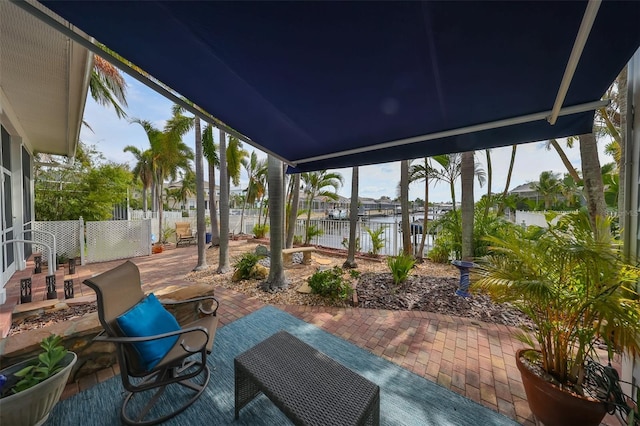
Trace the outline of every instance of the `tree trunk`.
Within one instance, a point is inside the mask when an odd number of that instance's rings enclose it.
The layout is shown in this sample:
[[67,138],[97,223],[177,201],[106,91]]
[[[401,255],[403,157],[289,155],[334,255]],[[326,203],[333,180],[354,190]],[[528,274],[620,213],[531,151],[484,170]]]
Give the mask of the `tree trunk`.
[[356,166],[352,168],[352,185],[351,189],[350,212],[349,221],[350,219],[348,253],[347,258],[343,265],[343,268],[357,268],[357,264],[355,260],[356,244],[357,233],[358,209],[359,176],[359,168]]
[[226,135],[223,130],[219,130],[220,140],[219,146],[220,152],[220,180],[221,184],[220,197],[220,241],[218,273],[225,273],[230,271],[229,250],[229,183],[227,166],[226,141]]
[[[569,160],[562,148],[559,144],[556,139],[550,139],[549,141],[554,148],[557,152],[566,168],[576,184],[580,183],[580,178],[577,172]],[[599,171],[598,169],[598,173],[600,173]]]
[[425,158],[425,190],[424,211],[424,215],[422,227],[422,237],[418,252],[417,258],[422,261],[424,257],[424,251],[425,241],[427,237],[428,217],[429,205],[428,207],[429,191],[429,174],[427,168],[427,162]]
[[211,229],[211,233],[212,237],[211,244],[210,248],[215,246],[219,246],[220,240],[220,235],[217,212],[216,191],[215,166],[210,163],[208,169],[209,175],[209,205],[210,209]]
[[517,147],[517,145],[513,145],[512,148],[510,163],[504,190],[502,196],[502,202],[498,212],[498,216],[503,215],[504,211],[505,201],[507,196],[511,178],[514,166]]
[[296,173],[293,177],[291,204],[289,215],[286,244],[286,248],[292,248],[295,232],[298,211],[299,197],[300,178],[300,174]]
[[143,218],[146,219],[147,213],[148,204],[147,201],[147,186],[146,188],[143,184],[142,194],[143,200],[142,206],[143,212]]
[[596,217],[604,218],[606,214],[606,205],[604,195],[604,188],[599,160],[596,140],[594,134],[579,135],[581,161],[584,186],[587,197],[587,208],[592,225],[596,230]]
[[313,199],[313,195],[310,195],[307,205],[308,205],[307,218],[305,226],[305,242],[304,240],[305,245],[309,245],[311,239],[309,231],[310,230],[311,222],[310,223],[311,216]]
[[196,115],[194,120],[195,140],[196,197],[197,227],[197,234],[198,256],[197,264],[193,271],[198,271],[208,269],[206,257],[205,232],[206,232],[205,215],[204,182],[203,157],[203,152],[201,128],[200,118]]
[[484,215],[485,221],[488,216],[488,214],[491,202],[492,180],[492,167],[490,151],[489,148],[485,150],[487,162],[487,197],[484,211]]
[[249,183],[247,188],[247,192],[244,198],[244,201],[242,206],[240,222],[240,234],[244,234],[244,216],[248,198],[249,198],[249,195],[251,183],[251,179],[250,178]]
[[401,211],[402,215],[401,220],[402,237],[403,245],[403,251],[405,255],[412,255],[411,234],[409,216],[409,202],[408,198],[409,188],[409,160],[401,160],[401,172],[400,193]]
[[272,290],[286,287],[287,284],[284,272],[282,253],[283,245],[284,209],[284,204],[282,162],[269,154],[268,159],[268,185],[269,197],[268,201],[270,214],[270,267],[268,279],[264,282],[263,287],[266,290]]
[[462,260],[468,261],[472,261],[474,256],[473,239],[474,217],[474,196],[473,192],[474,168],[474,154],[471,150],[462,154],[461,178],[462,190],[462,210],[461,214],[462,220]]

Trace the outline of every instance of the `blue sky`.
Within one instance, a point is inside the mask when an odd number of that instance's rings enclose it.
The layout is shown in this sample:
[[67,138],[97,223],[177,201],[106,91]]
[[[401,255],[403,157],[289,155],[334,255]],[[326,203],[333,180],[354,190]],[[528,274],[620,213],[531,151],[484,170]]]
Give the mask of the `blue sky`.
[[[129,152],[123,152],[123,148],[129,144],[144,150],[150,146],[145,133],[140,126],[118,118],[112,109],[98,105],[89,97],[85,110],[84,118],[94,131],[83,127],[80,138],[84,143],[95,146],[110,161],[135,165],[134,157]],[[555,151],[546,151],[543,141],[518,146],[513,176],[511,182],[510,189],[527,182],[535,181],[542,171],[549,170],[563,174],[566,170]],[[165,122],[171,115],[172,102],[126,75],[127,86],[128,116],[150,121],[158,128],[163,128]],[[400,169],[399,162],[360,167],[360,197],[378,198],[382,196],[396,197],[396,190],[400,177]],[[504,189],[511,153],[511,147],[495,149],[491,151],[493,171],[493,192],[498,192]],[[442,182],[430,187],[430,202],[443,202],[450,201],[449,187]],[[351,168],[335,170],[344,176],[344,186],[338,190],[339,194],[348,197],[351,190]],[[413,183],[410,188],[410,199],[424,198],[424,183]],[[571,162],[576,168],[580,168],[580,151],[576,148],[565,150]],[[613,161],[611,157],[603,154],[604,142],[599,143],[601,164]],[[183,139],[189,146],[194,147],[194,133],[190,132]],[[486,192],[486,187],[480,188],[477,183],[474,191],[476,199]],[[484,152],[478,152],[475,159],[485,167],[486,163]],[[460,201],[460,188],[458,183],[456,193],[457,200]],[[244,174],[241,179],[241,185],[246,185],[247,178]],[[261,151],[257,151],[259,156],[266,157]],[[247,150],[254,149],[245,144]]]

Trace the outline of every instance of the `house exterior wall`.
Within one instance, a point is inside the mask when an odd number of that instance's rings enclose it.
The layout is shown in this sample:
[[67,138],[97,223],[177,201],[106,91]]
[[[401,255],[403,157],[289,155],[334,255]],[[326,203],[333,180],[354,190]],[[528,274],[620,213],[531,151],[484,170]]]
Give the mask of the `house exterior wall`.
[[[6,113],[11,109],[4,98],[0,119],[2,142],[0,149],[2,161],[0,184],[0,232],[3,242],[13,239],[26,239],[22,232],[26,225],[29,226],[33,220],[34,211],[33,180],[28,178],[32,173],[33,161],[31,152],[23,142],[23,135],[19,132],[20,126],[10,118],[11,114]],[[0,289],[0,305],[6,301],[6,292],[4,287],[15,271],[24,267],[23,262],[28,254],[23,243],[9,243],[1,245],[0,256],[2,262],[2,277]],[[26,174],[23,169],[23,164],[29,167]]]

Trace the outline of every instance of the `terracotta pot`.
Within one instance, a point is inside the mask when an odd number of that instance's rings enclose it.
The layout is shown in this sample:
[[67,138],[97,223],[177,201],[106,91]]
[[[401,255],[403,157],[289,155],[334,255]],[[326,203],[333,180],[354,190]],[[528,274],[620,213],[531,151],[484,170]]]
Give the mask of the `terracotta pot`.
[[537,419],[546,426],[562,426],[567,425],[598,426],[606,414],[606,408],[604,403],[575,395],[565,391],[545,380],[529,370],[520,360],[521,354],[532,349],[521,349],[516,354],[516,363],[521,375],[530,409]]
[[154,254],[158,253],[162,253],[163,249],[163,245],[161,244],[154,244],[152,247],[152,253]]

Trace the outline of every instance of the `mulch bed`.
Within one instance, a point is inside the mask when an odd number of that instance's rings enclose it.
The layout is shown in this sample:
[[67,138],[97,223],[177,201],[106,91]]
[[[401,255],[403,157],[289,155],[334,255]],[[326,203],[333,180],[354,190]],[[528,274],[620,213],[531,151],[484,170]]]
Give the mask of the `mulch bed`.
[[357,286],[357,296],[360,307],[373,309],[410,310],[426,311],[454,316],[477,319],[484,322],[495,323],[510,326],[531,326],[530,322],[521,312],[506,304],[494,304],[487,295],[475,294],[469,298],[463,298],[455,295],[455,291],[458,287],[459,280],[454,278],[423,276],[410,276],[405,283],[395,286],[391,273],[368,273],[361,276]]

